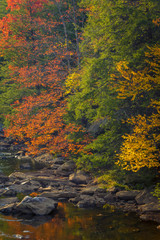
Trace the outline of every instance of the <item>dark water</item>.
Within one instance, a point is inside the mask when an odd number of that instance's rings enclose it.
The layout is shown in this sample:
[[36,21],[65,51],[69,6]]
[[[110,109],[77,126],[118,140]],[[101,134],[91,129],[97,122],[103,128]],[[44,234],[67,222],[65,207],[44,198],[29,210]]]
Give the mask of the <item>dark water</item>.
[[[51,215],[42,217],[43,216],[23,216],[15,217],[0,215],[0,240],[18,239],[41,240],[160,240],[160,230],[157,229],[157,223],[149,222],[144,222],[139,219],[135,214],[125,214],[121,212],[110,209],[99,209],[89,210],[79,209],[70,204],[62,204],[62,203],[58,205],[58,210]],[[11,157],[9,157],[4,159],[0,158],[0,170],[6,174],[9,174],[15,170],[20,170],[21,161]],[[32,162],[34,168],[36,168]]]
[[[21,160],[14,157],[14,153],[13,152],[10,156],[8,152],[0,152],[0,172],[2,172],[6,175],[8,175],[15,171],[24,171],[22,172],[29,171],[33,171],[37,169],[40,169],[44,166],[41,164],[39,164],[33,161],[29,160]],[[29,170],[22,169],[21,166],[29,162],[30,168]]]
[[15,218],[8,216],[4,216],[0,215],[0,240],[17,239],[44,240],[160,240],[160,230],[156,229],[157,224],[150,222],[142,222],[136,215],[132,214],[125,214],[118,212],[113,212],[110,210],[88,210],[80,209],[76,208],[69,204],[59,204],[57,212],[49,216],[41,217],[29,217],[25,218],[19,217],[20,218]]

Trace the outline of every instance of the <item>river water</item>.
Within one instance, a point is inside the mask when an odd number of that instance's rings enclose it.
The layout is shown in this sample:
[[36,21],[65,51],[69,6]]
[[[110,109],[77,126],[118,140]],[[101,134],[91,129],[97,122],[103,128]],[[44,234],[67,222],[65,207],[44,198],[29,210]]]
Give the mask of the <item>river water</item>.
[[[58,208],[52,215],[42,217],[38,216],[16,216],[16,217],[0,215],[0,240],[18,239],[41,240],[160,240],[160,230],[157,229],[157,223],[151,222],[147,222],[141,221],[136,214],[126,214],[119,211],[115,211],[114,209],[79,209],[75,207],[71,204],[67,204],[59,203]],[[0,167],[1,171],[7,174],[20,169],[20,161],[16,159],[9,156],[8,158],[0,158]]]

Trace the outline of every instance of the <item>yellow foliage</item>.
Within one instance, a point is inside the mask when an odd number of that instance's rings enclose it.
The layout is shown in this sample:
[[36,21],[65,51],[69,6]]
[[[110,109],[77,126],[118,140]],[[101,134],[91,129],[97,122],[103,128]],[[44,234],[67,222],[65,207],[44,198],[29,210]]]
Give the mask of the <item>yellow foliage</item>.
[[[153,112],[150,116],[145,116],[139,115],[135,117],[128,119],[128,123],[132,125],[133,129],[131,134],[127,134],[123,136],[124,140],[119,154],[117,154],[118,158],[117,164],[122,166],[126,170],[138,171],[140,168],[145,167],[151,168],[152,167],[159,167],[160,165],[159,159],[160,153],[160,147],[159,149],[160,141],[160,99],[156,100],[150,99],[149,107],[155,110]],[[149,60],[147,60],[149,66],[144,69],[144,70],[136,72],[129,68],[125,62],[118,63],[117,68],[120,74],[120,79],[116,75],[112,76],[116,90],[118,93],[118,98],[124,99],[130,97],[133,102],[136,96],[143,96],[142,92],[148,92],[160,88],[160,47],[156,46],[155,47],[149,48],[151,52],[145,54]]]
[[[149,132],[156,126],[157,128],[157,123],[155,126],[155,121],[156,117],[155,116],[148,118],[147,117],[138,115],[136,118],[129,119],[129,121],[133,126],[134,124],[133,132],[132,134],[128,134],[122,137],[125,139],[121,148],[121,152],[122,153],[118,154],[119,159],[117,163],[117,164],[122,166],[123,168],[127,170],[138,171],[140,168],[145,167],[151,168],[152,167],[159,167],[160,165],[158,159],[160,152],[160,151],[156,146],[160,139],[160,134],[154,134],[156,133],[149,134]],[[159,123],[159,128],[160,126],[160,121]]]
[[80,84],[80,73],[76,72],[74,72],[70,74],[69,75],[66,80],[65,83],[65,88],[66,86],[65,93],[68,94],[69,94],[76,91],[76,90]]

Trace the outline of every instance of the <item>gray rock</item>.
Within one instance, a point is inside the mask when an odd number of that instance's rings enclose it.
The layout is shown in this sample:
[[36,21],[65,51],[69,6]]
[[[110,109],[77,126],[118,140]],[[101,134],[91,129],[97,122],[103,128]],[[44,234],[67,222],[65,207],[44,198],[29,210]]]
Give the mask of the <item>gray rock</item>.
[[57,203],[53,200],[49,198],[41,197],[36,197],[32,198],[32,197],[27,196],[18,204],[17,205],[15,209],[16,211],[21,212],[27,214],[43,215],[47,215],[51,213],[52,211],[56,209],[57,205]]
[[143,213],[150,212],[160,212],[160,204],[158,203],[152,202],[147,204],[141,205],[138,207],[139,211]]
[[99,207],[103,207],[103,206],[105,203],[104,199],[99,198],[97,197],[85,195],[81,195],[80,198],[81,199],[77,204],[78,207],[81,208],[90,208]]
[[17,197],[12,197],[10,198],[4,198],[0,199],[0,205],[1,207],[9,204],[18,202],[19,201]]
[[147,189],[140,191],[140,193],[136,196],[135,201],[136,199],[137,204],[141,205],[153,202],[158,203],[158,201],[157,197],[154,197],[152,193],[154,190],[152,187],[151,189]]
[[141,191],[135,190],[131,191],[120,191],[116,193],[116,197],[119,199],[128,201],[129,200],[134,200],[136,197],[140,192]]
[[31,169],[32,168],[30,163],[24,163],[20,164],[20,169]]
[[81,171],[77,171],[77,172],[70,175],[69,176],[69,181],[73,182],[77,184],[87,184],[87,183],[89,180],[89,176],[85,174],[85,173]]
[[75,191],[71,192],[65,191],[55,191],[51,192],[44,192],[38,196],[43,197],[50,198],[56,200],[62,199],[66,199],[66,200],[70,198],[73,198],[77,196],[77,193]]
[[28,176],[24,173],[20,172],[15,172],[11,174],[10,173],[9,178],[12,180],[19,179],[20,180],[28,178],[31,178],[29,176],[27,177]]
[[145,213],[140,215],[140,219],[144,220],[145,221],[154,221],[160,223],[160,212],[147,212],[149,213]]
[[104,201],[105,199],[106,203],[111,204],[116,202],[116,198],[115,194],[110,193],[112,192],[107,192],[104,198]]
[[10,203],[12,204],[8,204],[4,206],[3,205],[0,209],[0,213],[1,212],[5,214],[10,214],[15,212],[15,208],[17,204],[15,203]]
[[36,161],[36,162],[48,164],[52,163],[53,159],[53,155],[49,153],[45,153],[47,154],[43,154],[33,159]]
[[62,157],[56,157],[58,158],[54,158],[52,162],[54,163],[52,164],[56,164],[61,165],[65,163],[65,159]]
[[55,174],[62,176],[67,176],[67,177],[74,171],[75,167],[75,163],[72,161],[68,161],[66,162],[60,166],[58,168],[55,172]]
[[2,173],[0,171],[0,184],[1,184],[6,182],[10,179]]

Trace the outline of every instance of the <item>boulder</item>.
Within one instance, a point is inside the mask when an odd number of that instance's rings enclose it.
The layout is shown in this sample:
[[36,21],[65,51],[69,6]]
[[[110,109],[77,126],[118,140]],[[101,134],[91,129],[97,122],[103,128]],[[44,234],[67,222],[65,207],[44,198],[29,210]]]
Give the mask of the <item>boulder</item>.
[[69,181],[73,182],[77,184],[87,184],[87,183],[89,180],[89,176],[85,174],[85,173],[81,171],[77,171],[77,172],[70,175],[69,176]]
[[134,200],[136,197],[140,192],[141,191],[135,190],[131,191],[120,191],[116,193],[116,196],[118,199],[127,201],[130,200]]
[[0,208],[0,212],[1,212],[5,214],[10,214],[15,213],[15,208],[17,204],[18,203],[9,203],[11,204],[6,204],[8,205],[3,206]]
[[99,207],[103,207],[105,203],[105,200],[101,198],[95,196],[81,195],[80,198],[81,199],[77,204],[78,207],[81,208],[90,208]]
[[17,205],[15,209],[18,213],[19,212],[26,214],[43,215],[47,215],[51,213],[51,212],[57,208],[57,203],[53,200],[49,198],[41,197],[36,197],[32,198],[32,197],[27,196],[18,204]]
[[58,168],[55,172],[56,175],[62,176],[66,176],[67,177],[74,171],[75,167],[75,163],[72,161],[68,161],[66,162],[60,166]]
[[14,196],[18,193],[23,193],[27,194],[37,191],[41,186],[39,182],[31,180],[26,180],[28,181],[24,181],[19,184],[12,184],[11,186],[7,187],[5,191],[2,193],[4,197],[5,196]]
[[149,213],[145,213],[140,215],[140,219],[144,220],[145,221],[154,221],[160,223],[160,212],[147,212]]
[[52,162],[54,163],[52,164],[56,164],[61,165],[65,163],[65,159],[62,157],[56,157],[58,158],[54,158]]
[[157,201],[157,203],[152,202],[147,204],[142,205],[141,204],[138,208],[141,213],[152,212],[160,212],[160,205]]
[[37,162],[47,164],[51,164],[53,160],[53,155],[49,153],[45,153],[47,154],[43,154],[33,159]]
[[153,202],[158,203],[158,198],[152,195],[154,194],[151,193],[155,190],[152,188],[148,189],[147,189],[140,191],[140,192],[136,197],[135,199],[137,203],[137,204],[141,205],[146,204]]

